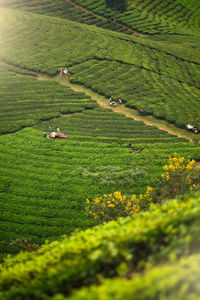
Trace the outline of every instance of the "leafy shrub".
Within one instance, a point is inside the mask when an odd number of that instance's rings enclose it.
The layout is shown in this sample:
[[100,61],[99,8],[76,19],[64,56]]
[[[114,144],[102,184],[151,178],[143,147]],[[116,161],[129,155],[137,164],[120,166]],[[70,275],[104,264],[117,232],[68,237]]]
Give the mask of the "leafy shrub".
[[161,188],[160,192],[161,198],[171,198],[181,194],[192,189],[196,189],[200,188],[200,173],[199,169],[195,165],[195,160],[188,160],[185,164],[184,161],[184,157],[182,157],[176,153],[175,152],[174,157],[169,156],[169,159],[168,164],[163,167],[165,173],[162,174],[162,179]]
[[120,300],[126,299],[127,300],[134,300],[132,299],[142,300],[146,299],[151,300],[165,299],[174,300],[186,300],[199,299],[200,290],[199,279],[200,258],[200,254],[196,254],[188,257],[183,257],[180,261],[172,262],[168,265],[156,266],[142,274],[135,275],[129,280],[122,278],[103,280],[100,285],[78,291],[72,296],[67,298],[60,294],[53,297],[53,300],[109,300],[115,299]]
[[98,282],[100,275],[106,277],[112,277],[117,274],[121,264],[123,263],[127,264],[130,271],[141,269],[145,262],[157,262],[170,259],[172,255],[176,257],[196,251],[200,245],[200,194],[193,194],[182,200],[174,200],[162,205],[152,205],[149,210],[131,217],[121,218],[116,221],[112,221],[88,230],[77,232],[59,242],[55,241],[49,244],[44,244],[38,251],[21,253],[17,256],[13,258],[9,257],[0,267],[1,274],[0,279],[1,299],[8,300],[18,299],[19,300],[30,300],[47,299],[58,293],[68,295],[76,288]]
[[76,170],[78,172],[84,177],[91,179],[94,183],[104,186],[109,186],[110,188],[114,188],[113,187],[118,189],[122,187],[129,187],[133,182],[134,181],[136,182],[139,178],[147,174],[146,173],[142,168],[131,169],[127,170],[123,170],[121,169],[123,168],[109,165],[108,166],[104,166],[100,167],[95,171],[93,171],[93,172],[83,168],[80,168]]
[[84,209],[98,221],[102,222],[103,221],[109,221],[117,218],[135,214],[136,213],[143,209],[146,209],[152,201],[152,193],[153,189],[148,186],[145,195],[140,194],[138,198],[134,193],[132,196],[128,197],[124,195],[117,191],[112,194],[104,194],[103,197],[99,197],[95,198],[92,202],[88,199],[86,199],[87,206]]

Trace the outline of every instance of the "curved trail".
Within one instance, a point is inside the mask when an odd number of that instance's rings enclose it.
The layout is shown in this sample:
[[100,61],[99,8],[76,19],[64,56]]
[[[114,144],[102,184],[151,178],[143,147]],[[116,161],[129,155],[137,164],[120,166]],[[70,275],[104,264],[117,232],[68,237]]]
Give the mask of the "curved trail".
[[[159,129],[167,132],[170,134],[175,135],[181,138],[185,138],[191,142],[193,142],[193,138],[192,140],[193,135],[186,132],[184,132],[186,130],[176,128],[175,126],[169,124],[163,120],[159,121],[151,116],[150,116],[150,120],[148,120],[149,117],[144,117],[140,116],[140,117],[135,116],[136,112],[132,109],[127,108],[123,104],[119,106],[116,108],[109,106],[106,102],[106,98],[88,89],[83,86],[80,86],[76,84],[71,83],[68,79],[61,77],[58,75],[54,77],[50,77],[47,75],[41,74],[37,72],[34,73],[38,75],[38,77],[34,77],[34,79],[39,80],[53,80],[58,82],[59,84],[67,86],[74,90],[76,92],[83,92],[93,100],[97,102],[99,106],[105,108],[110,109],[114,112],[116,113],[120,113],[124,114],[127,118],[129,118],[133,119],[137,121],[141,121],[145,124],[149,126],[153,126]],[[13,67],[13,65],[4,61],[0,59],[0,65],[4,65],[8,66]],[[14,68],[23,70],[23,68],[17,67]],[[159,123],[164,123],[163,126]],[[100,99],[101,97],[103,100],[102,102]],[[168,129],[169,126],[173,128]],[[182,132],[178,133],[177,131],[182,131]]]
[[[157,127],[159,129],[168,132],[170,134],[175,135],[181,138],[185,138],[189,140],[190,142],[194,142],[193,141],[191,138],[183,136],[183,135],[176,133],[163,127],[157,125],[148,121],[146,121],[143,119],[141,119],[132,115],[124,113],[120,108],[115,108],[108,105],[98,99],[93,96],[86,94],[93,100],[97,102],[99,106],[105,108],[110,109],[114,112],[117,113],[121,113],[125,114],[126,117],[129,118],[133,119],[137,121],[141,121],[144,122],[145,125]],[[81,92],[78,89],[71,86],[70,87],[76,92]]]

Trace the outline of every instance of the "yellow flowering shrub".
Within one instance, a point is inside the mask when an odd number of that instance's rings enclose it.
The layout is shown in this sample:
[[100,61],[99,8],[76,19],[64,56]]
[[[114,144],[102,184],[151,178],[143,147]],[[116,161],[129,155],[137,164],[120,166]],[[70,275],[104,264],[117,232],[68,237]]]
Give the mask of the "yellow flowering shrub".
[[115,219],[119,217],[123,217],[134,214],[148,207],[152,200],[152,195],[153,189],[148,186],[145,195],[142,194],[138,197],[134,194],[130,196],[122,195],[121,192],[117,191],[113,193],[109,194],[105,194],[101,197],[98,197],[91,201],[88,199],[86,199],[86,205],[85,209],[92,217],[98,221],[102,222],[103,221],[107,221]]
[[195,160],[188,160],[184,162],[185,159],[176,153],[175,153],[173,157],[170,156],[169,159],[168,164],[163,167],[164,172],[165,171],[162,175],[162,180],[160,192],[161,199],[172,197],[182,194],[187,191],[200,188],[199,181],[200,183],[200,172],[196,166],[195,164]]

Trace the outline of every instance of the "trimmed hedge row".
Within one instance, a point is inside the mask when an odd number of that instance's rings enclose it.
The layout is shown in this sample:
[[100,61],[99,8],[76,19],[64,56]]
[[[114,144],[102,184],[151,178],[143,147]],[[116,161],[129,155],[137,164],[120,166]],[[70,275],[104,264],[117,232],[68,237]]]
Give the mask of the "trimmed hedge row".
[[[156,71],[155,66],[152,65],[151,60],[147,61],[150,66],[148,70],[134,66],[130,64],[126,65],[120,62],[109,61],[105,60],[91,60],[77,65],[70,68],[70,70],[74,75],[70,78],[71,82],[85,85],[88,88],[95,90],[95,91],[108,97],[112,96],[115,100],[120,95],[125,101],[126,106],[134,109],[139,108],[145,108],[157,118],[164,119],[171,123],[175,123],[176,126],[184,128],[189,123],[195,124],[198,127],[200,127],[200,120],[198,112],[200,108],[199,95],[199,88],[196,75],[189,77],[188,72],[182,73],[181,69],[187,65],[188,70],[190,63],[180,65],[179,73],[177,68],[175,75],[166,69],[166,64],[173,65],[173,59],[169,56],[161,70]],[[158,57],[157,66],[163,61]],[[163,73],[162,75],[158,73]]]
[[[63,118],[53,119],[47,122],[42,122],[35,127],[40,130],[26,129],[13,135],[2,136],[0,140],[0,157],[2,161],[0,169],[1,176],[0,195],[2,201],[0,207],[3,212],[2,221],[3,231],[1,235],[0,253],[4,256],[8,253],[16,253],[20,248],[12,242],[18,239],[26,239],[30,243],[41,244],[46,238],[52,239],[66,233],[70,233],[77,228],[84,229],[94,224],[84,212],[85,199],[88,197],[93,198],[104,193],[113,192],[116,188],[107,183],[103,185],[81,175],[80,168],[93,172],[99,172],[104,167],[120,167],[122,171],[133,169],[142,171],[143,175],[134,180],[131,186],[123,186],[122,192],[142,194],[148,185],[155,188],[162,172],[162,168],[170,156],[176,151],[187,158],[199,158],[199,145],[195,145],[173,136],[169,135],[165,132],[124,117],[124,116],[105,109],[93,109],[84,113],[69,115]],[[71,137],[67,140],[52,140],[42,137],[42,130],[47,129],[50,124],[53,129],[58,127]]]
[[[128,33],[132,32],[127,28],[131,28],[140,32],[150,34],[152,35],[160,33],[176,34],[179,33],[187,33],[187,30],[196,31],[200,31],[199,16],[200,7],[198,2],[193,2],[186,0],[182,4],[179,0],[175,1],[169,0],[166,2],[161,2],[158,0],[151,1],[145,0],[146,1],[138,0],[133,2],[135,3],[130,4],[126,11],[117,13],[117,19],[121,24],[126,25],[127,29],[115,24],[113,21],[113,12],[105,7],[105,0],[97,1],[91,0],[87,1],[79,0],[72,0],[70,4],[64,0],[55,0],[52,2],[51,0],[29,1],[1,0],[0,5],[17,9],[21,9],[35,12],[41,14],[46,14],[52,16],[52,15],[82,23],[91,24],[108,29]],[[102,17],[110,18],[110,22],[106,22]],[[84,10],[85,7],[88,10],[87,14]],[[75,5],[73,4],[79,4],[79,7]]]
[[[79,291],[69,298],[61,294],[57,295],[50,299],[57,300],[63,300],[67,299],[72,300],[105,300],[116,299],[121,300],[125,299],[130,300],[135,299],[142,300],[146,299],[151,300],[167,299],[171,300],[175,299],[179,300],[186,299],[184,300],[200,299],[199,275],[200,261],[200,254],[195,254],[188,257],[184,257],[179,261],[172,262],[166,265],[154,267],[141,275],[136,275],[130,280],[122,278],[107,280],[102,281],[100,286],[92,286],[91,288]],[[121,269],[126,268],[122,265]]]
[[53,0],[55,1],[47,0],[46,1],[42,0],[37,1],[32,0],[18,1],[9,0],[7,1],[1,0],[0,5],[3,5],[5,7],[16,9],[24,10],[40,14],[44,14],[50,16],[56,16],[65,19],[71,20],[76,22],[90,25],[94,25],[98,27],[102,27],[102,28],[129,34],[133,34],[133,31],[125,28],[123,26],[115,24],[112,20],[106,19],[101,16],[88,11],[87,13],[83,8],[79,7],[72,2],[70,3],[64,0]]
[[[138,31],[143,33],[147,33],[152,35],[160,33],[166,33],[170,34],[187,32],[187,30],[192,31],[200,31],[199,16],[200,6],[198,0],[194,0],[197,2],[191,4],[188,0],[183,4],[179,1],[168,0],[166,1],[155,0],[151,1],[147,0],[137,0],[131,3],[124,13],[118,12],[117,15],[117,20],[122,23],[129,27],[133,28]],[[73,0],[73,2],[77,3],[90,10],[101,15],[109,16],[111,19],[113,16],[113,12],[105,7],[105,1],[101,0],[99,1],[87,0],[89,1],[81,0]]]
[[[158,262],[163,259],[168,260],[171,256],[178,257],[196,251],[200,244],[199,236],[200,198],[199,194],[193,194],[185,199],[171,201],[161,206],[156,206],[152,205],[150,211],[139,214],[134,217],[123,218],[85,231],[74,233],[71,237],[65,238],[59,242],[54,242],[45,245],[35,252],[29,253],[22,253],[13,258],[8,258],[3,265],[0,266],[1,272],[0,281],[1,293],[0,295],[2,299],[21,299],[32,300],[49,299],[53,296],[58,293],[69,295],[75,288],[96,283],[100,275],[104,277],[111,277],[116,276],[122,263],[127,264],[128,271],[133,271],[140,267],[142,262],[154,261]],[[149,280],[153,279],[149,276]]]
[[[115,113],[108,109],[100,108],[85,111],[85,112],[73,114],[66,117],[53,119],[47,122],[42,122],[33,127],[41,130],[49,124],[54,128],[58,127],[61,128],[71,136],[76,136],[78,135],[83,136],[111,138],[111,140],[115,138],[121,139],[119,138],[133,139],[140,138],[140,142],[143,142],[143,139],[156,139],[160,143],[162,138],[169,139],[174,137],[165,131],[160,130],[155,127],[146,125],[142,122],[139,122],[132,119],[125,117],[123,114]],[[178,143],[179,139],[175,138]]]
[[92,101],[89,97],[82,93],[75,92],[69,88],[60,85],[56,82],[52,81],[39,81],[27,76],[22,75],[18,76],[14,71],[10,72],[6,67],[0,66],[0,104],[1,108],[0,113],[0,134],[10,132],[14,132],[28,126],[32,126],[42,120],[48,120],[63,113],[68,114],[82,111],[86,109],[92,109],[98,106],[95,101]]

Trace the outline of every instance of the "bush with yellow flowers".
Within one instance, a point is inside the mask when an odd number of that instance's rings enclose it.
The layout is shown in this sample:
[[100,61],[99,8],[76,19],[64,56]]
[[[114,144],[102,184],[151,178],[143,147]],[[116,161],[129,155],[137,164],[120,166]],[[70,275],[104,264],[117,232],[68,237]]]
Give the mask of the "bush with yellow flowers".
[[165,172],[162,175],[162,179],[160,191],[160,195],[161,199],[170,198],[184,193],[191,190],[200,189],[200,172],[199,168],[197,168],[195,164],[195,160],[188,160],[184,163],[184,157],[182,157],[176,153],[175,152],[174,157],[171,157],[170,155],[168,163],[163,168]]
[[121,217],[130,216],[138,212],[147,208],[150,204],[152,200],[153,189],[148,186],[145,194],[140,194],[139,198],[134,194],[131,196],[126,196],[121,194],[121,192],[117,191],[113,193],[109,194],[105,194],[101,197],[98,197],[91,201],[88,199],[86,199],[86,204],[85,210],[95,219],[100,222],[105,221],[109,221]]

